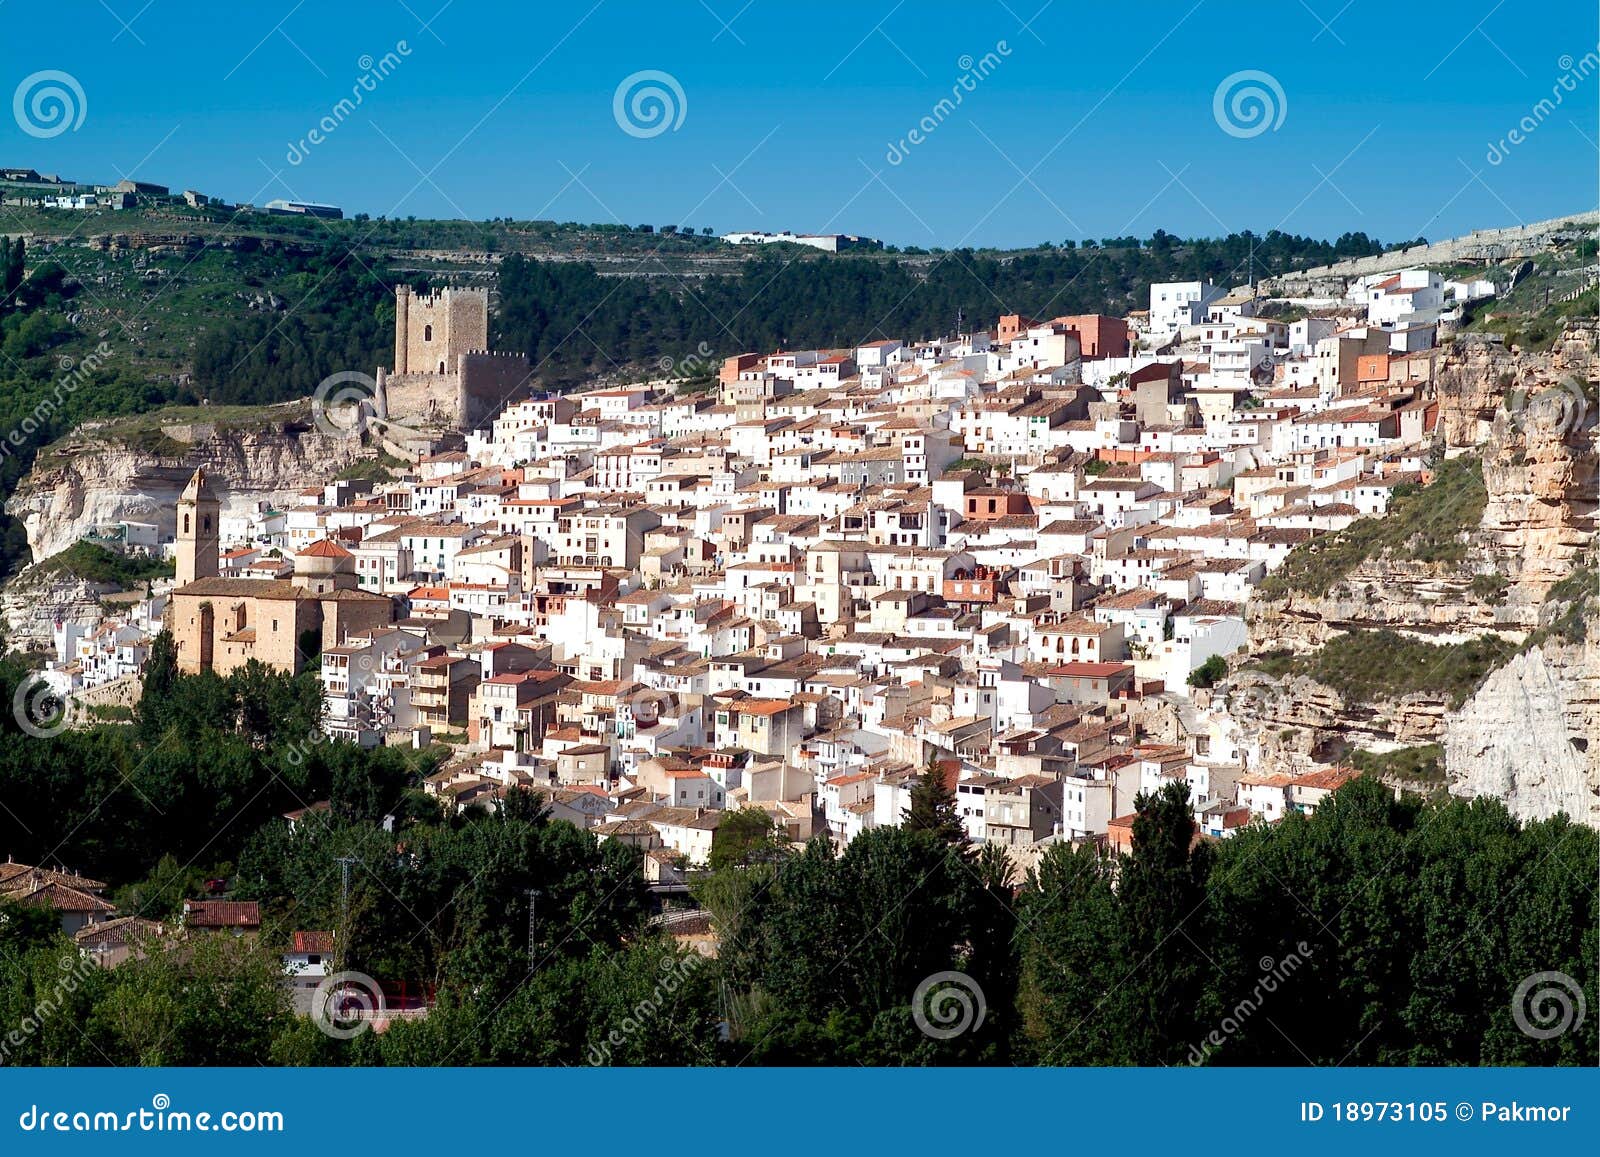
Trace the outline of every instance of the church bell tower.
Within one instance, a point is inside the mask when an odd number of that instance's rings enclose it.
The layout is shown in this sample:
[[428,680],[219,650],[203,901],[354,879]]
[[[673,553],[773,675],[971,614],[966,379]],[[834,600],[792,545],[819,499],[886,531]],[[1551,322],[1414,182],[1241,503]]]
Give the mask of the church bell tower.
[[176,582],[180,587],[201,578],[216,577],[219,570],[219,539],[220,501],[209,485],[203,467],[196,469],[177,503],[176,560]]

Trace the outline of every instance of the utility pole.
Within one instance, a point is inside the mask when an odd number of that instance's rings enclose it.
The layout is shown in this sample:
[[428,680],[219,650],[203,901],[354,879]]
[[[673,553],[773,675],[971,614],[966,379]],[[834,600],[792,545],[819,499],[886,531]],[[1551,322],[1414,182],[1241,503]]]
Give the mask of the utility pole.
[[537,889],[526,889],[529,900],[528,927],[528,968],[530,973],[534,970],[536,963],[537,926],[536,921],[536,903],[541,891]]
[[348,919],[350,876],[351,866],[360,862],[358,858],[352,855],[346,855],[336,858],[335,862],[341,866],[341,896],[339,926],[335,938],[335,953],[340,966],[345,962],[346,946],[348,942]]

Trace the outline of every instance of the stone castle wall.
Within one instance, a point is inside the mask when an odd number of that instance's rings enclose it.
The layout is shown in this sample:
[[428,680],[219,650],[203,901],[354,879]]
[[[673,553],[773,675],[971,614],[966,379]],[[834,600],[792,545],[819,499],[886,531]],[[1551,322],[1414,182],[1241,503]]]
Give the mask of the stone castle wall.
[[394,370],[396,374],[450,372],[460,354],[488,349],[488,296],[486,290],[449,288],[427,295],[416,295],[405,285],[396,290],[396,337]]
[[413,294],[407,285],[396,290],[395,370],[378,372],[379,415],[397,423],[468,429],[486,426],[507,403],[525,396],[531,373],[526,356],[488,351],[488,296],[486,290],[449,288],[427,295]]

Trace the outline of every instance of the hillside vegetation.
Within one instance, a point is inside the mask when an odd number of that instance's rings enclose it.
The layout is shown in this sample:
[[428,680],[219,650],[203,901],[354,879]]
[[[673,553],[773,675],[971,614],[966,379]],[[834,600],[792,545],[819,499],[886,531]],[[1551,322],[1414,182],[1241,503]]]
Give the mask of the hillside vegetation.
[[1453,709],[1459,707],[1492,671],[1509,660],[1518,648],[1495,634],[1458,643],[1436,644],[1388,630],[1354,630],[1334,637],[1314,652],[1303,656],[1280,651],[1261,654],[1248,667],[1274,677],[1303,675],[1334,689],[1353,705],[1396,699],[1414,693],[1443,695]]
[[1467,556],[1467,533],[1479,524],[1487,501],[1480,461],[1470,456],[1442,461],[1428,487],[1397,486],[1387,515],[1360,519],[1339,531],[1319,536],[1293,549],[1279,568],[1259,585],[1262,597],[1282,597],[1294,593],[1325,596],[1363,562],[1380,557],[1421,562],[1459,562]]
[[125,555],[84,539],[47,560],[45,565],[54,570],[91,582],[117,585],[125,587],[154,578],[171,577],[175,570],[171,561]]

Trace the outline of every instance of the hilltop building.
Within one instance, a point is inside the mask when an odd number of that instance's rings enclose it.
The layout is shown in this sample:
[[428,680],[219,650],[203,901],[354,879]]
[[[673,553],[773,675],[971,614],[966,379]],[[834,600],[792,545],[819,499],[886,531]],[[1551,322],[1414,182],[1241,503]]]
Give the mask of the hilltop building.
[[415,423],[468,430],[488,425],[508,403],[525,397],[532,370],[525,355],[490,352],[488,336],[488,293],[484,289],[448,288],[426,295],[415,294],[407,284],[396,287],[395,353],[393,370],[377,369],[377,416],[404,424]]

